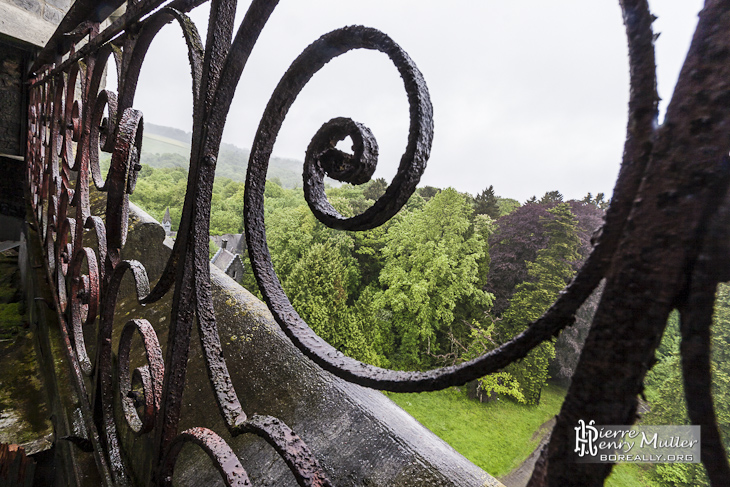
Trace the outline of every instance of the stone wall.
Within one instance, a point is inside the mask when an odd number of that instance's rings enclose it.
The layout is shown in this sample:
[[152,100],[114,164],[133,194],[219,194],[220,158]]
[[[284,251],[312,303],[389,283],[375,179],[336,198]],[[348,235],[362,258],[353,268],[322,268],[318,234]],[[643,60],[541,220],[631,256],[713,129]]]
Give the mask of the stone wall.
[[0,154],[13,155],[23,155],[25,115],[27,95],[23,85],[27,78],[27,72],[30,62],[38,48],[45,45],[72,4],[72,0],[0,0]]
[[[50,26],[52,33],[71,6],[73,0],[0,0],[0,4],[6,4],[6,7],[14,7],[17,9],[30,14],[36,18],[42,20]],[[0,33],[3,26],[0,23]]]
[[21,143],[22,139],[21,135],[22,125],[24,118],[22,112],[24,108],[23,97],[24,91],[22,86],[23,72],[27,55],[21,50],[13,48],[6,44],[0,43],[0,154],[18,155],[22,153]]
[[23,189],[24,172],[25,168],[24,161],[20,158],[0,156],[0,200],[0,242],[5,241],[19,241],[23,220],[25,216],[25,201]]

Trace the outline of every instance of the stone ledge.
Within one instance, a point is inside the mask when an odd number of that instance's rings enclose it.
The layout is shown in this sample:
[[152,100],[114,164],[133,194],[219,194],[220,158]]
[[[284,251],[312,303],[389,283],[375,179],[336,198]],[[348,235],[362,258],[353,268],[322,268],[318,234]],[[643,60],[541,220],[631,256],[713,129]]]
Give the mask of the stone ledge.
[[38,47],[43,47],[50,38],[56,29],[56,25],[43,20],[43,19],[24,9],[0,0],[0,34],[23,41]]

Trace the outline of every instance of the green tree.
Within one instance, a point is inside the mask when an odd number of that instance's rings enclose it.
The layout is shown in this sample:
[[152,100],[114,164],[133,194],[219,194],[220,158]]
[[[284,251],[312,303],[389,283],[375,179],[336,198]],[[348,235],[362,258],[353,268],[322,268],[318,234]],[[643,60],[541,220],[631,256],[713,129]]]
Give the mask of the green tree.
[[[528,263],[528,274],[531,280],[518,285],[509,306],[502,315],[500,339],[504,342],[524,331],[525,326],[539,318],[557,298],[560,292],[575,273],[571,264],[580,258],[577,250],[580,242],[577,233],[577,221],[571,212],[568,204],[562,203],[547,211],[554,217],[545,221],[545,230],[549,238],[548,246],[538,251],[536,261]],[[545,342],[534,349],[520,363],[511,365],[506,369],[519,383],[527,404],[539,404],[541,390],[548,378],[548,364],[555,354],[554,343]]]
[[[493,337],[496,323],[493,322],[487,326],[475,321],[472,323],[468,346],[463,347],[463,352],[456,362],[462,362],[471,360],[492,350],[498,345]],[[512,374],[506,371],[500,371],[478,379],[478,388],[491,394],[497,394],[509,396],[522,403],[526,402],[520,383]]]
[[217,253],[220,248],[218,246],[213,240],[209,240],[209,259],[212,259],[215,254]]
[[386,244],[386,237],[388,229],[396,222],[398,217],[397,217],[376,228],[371,230],[360,232],[352,232],[352,237],[354,241],[354,257],[357,259],[361,275],[361,286],[364,288],[373,284],[377,285],[380,274],[384,264],[384,260],[382,251]]
[[431,186],[425,186],[417,189],[418,196],[419,194],[424,200],[428,201],[441,191],[441,189]]
[[453,328],[463,325],[456,319],[459,305],[468,301],[484,310],[491,305],[492,296],[481,290],[479,284],[483,277],[479,275],[480,266],[487,257],[487,243],[485,238],[473,230],[471,205],[465,197],[451,188],[437,194],[424,206],[423,211],[412,211],[391,227],[386,237],[387,243],[383,249],[384,265],[379,280],[383,289],[375,299],[375,307],[388,315],[395,339],[395,364],[400,367],[417,369],[432,366],[435,354],[444,353],[449,345],[449,333],[453,333]]
[[501,217],[509,214],[513,211],[520,207],[520,202],[514,199],[508,198],[498,197],[498,203],[500,212],[499,215]]
[[346,237],[338,240],[333,239],[326,242],[313,244],[297,262],[285,282],[284,287],[294,307],[300,315],[318,335],[340,351],[356,359],[377,365],[381,362],[374,351],[363,329],[363,321],[359,319],[348,305],[348,300],[358,281],[358,274],[354,259],[350,255],[352,240]]
[[[172,223],[172,230],[177,231],[182,212],[187,184],[188,175],[187,168],[176,166],[156,169],[144,163],[138,175],[136,190],[130,197],[131,201],[143,209],[158,221],[162,220],[165,211],[169,206]],[[243,211],[243,198],[244,184],[225,178],[217,178],[214,183],[211,201],[210,234],[219,235],[227,233],[241,233],[243,229],[242,215]],[[173,156],[168,153],[161,156]]]
[[495,195],[494,190],[492,184],[475,197],[473,202],[475,215],[487,215],[493,219],[497,219],[501,215],[499,202],[499,198]]
[[610,199],[606,200],[604,193],[598,193],[594,198],[590,192],[581,200],[584,203],[589,203],[603,210],[606,210],[610,204]]
[[173,231],[177,231],[179,222],[181,217],[187,183],[187,170],[181,167],[176,167],[160,169],[155,169],[148,165],[143,164],[138,176],[135,192],[130,196],[130,200],[147,212],[158,221],[162,221],[166,209],[169,205]]
[[539,200],[538,204],[549,205],[555,203],[563,203],[563,196],[560,192],[556,190],[557,191],[546,192],[544,196]]
[[365,188],[363,192],[363,195],[366,199],[374,201],[381,197],[385,192],[387,188],[388,184],[384,178],[379,178],[370,181]]
[[267,241],[276,273],[282,281],[286,281],[294,267],[314,243],[324,243],[319,238],[316,219],[305,204],[294,208],[275,208],[266,217]]
[[[647,375],[645,382],[645,394],[651,408],[641,420],[646,424],[690,424],[684,400],[678,398],[685,398],[681,369],[679,317],[675,311],[670,317],[661,343],[657,351],[658,362]],[[718,285],[713,317],[711,344],[712,385],[713,399],[718,425],[726,451],[730,453],[730,351],[728,347],[730,340],[730,285],[725,283]],[[702,464],[665,464],[656,466],[655,473],[657,480],[670,487],[709,486],[709,481]]]

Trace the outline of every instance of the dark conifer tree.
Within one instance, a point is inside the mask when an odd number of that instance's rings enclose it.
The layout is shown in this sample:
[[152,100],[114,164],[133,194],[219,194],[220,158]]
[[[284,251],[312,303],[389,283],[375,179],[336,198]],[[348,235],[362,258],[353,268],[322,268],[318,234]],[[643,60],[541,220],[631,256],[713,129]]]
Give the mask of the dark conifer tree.
[[495,220],[500,217],[500,210],[497,196],[496,196],[492,185],[484,190],[473,199],[474,211],[476,215],[485,214]]

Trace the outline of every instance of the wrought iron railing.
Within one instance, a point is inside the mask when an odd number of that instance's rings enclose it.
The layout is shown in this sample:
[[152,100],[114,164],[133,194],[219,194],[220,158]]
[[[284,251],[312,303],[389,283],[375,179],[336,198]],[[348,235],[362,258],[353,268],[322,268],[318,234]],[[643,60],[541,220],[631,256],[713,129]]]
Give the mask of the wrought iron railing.
[[[232,436],[252,434],[265,438],[287,462],[300,485],[331,485],[306,444],[277,418],[246,415],[229,376],[212,307],[208,257],[208,235],[213,177],[227,111],[248,58],[277,1],[253,0],[234,37],[235,0],[212,0],[205,45],[186,13],[203,0],[129,0],[125,13],[100,33],[100,22],[124,2],[78,0],[35,63],[30,93],[27,158],[31,205],[43,243],[66,348],[98,470],[105,485],[130,484],[119,433],[123,427],[154,438],[152,484],[170,485],[178,453],[185,443],[196,443],[210,456],[227,485],[248,485],[247,475],[231,448],[214,432],[203,427],[178,431],[192,327],[197,323],[208,371],[222,417]],[[410,107],[408,146],[387,192],[362,214],[344,219],[326,200],[323,175],[354,183],[368,182],[377,162],[377,145],[368,128],[347,118],[333,119],[317,131],[307,151],[304,173],[306,199],[317,218],[328,227],[346,230],[368,230],[390,219],[413,193],[428,159],[432,135],[431,105],[425,81],[409,56],[384,33],[365,27],[346,27],[322,36],[299,56],[279,83],[265,111],[252,147],[245,192],[245,229],[254,273],[272,314],[294,344],[322,368],[346,380],[372,388],[393,391],[430,391],[461,384],[502,368],[570,325],[579,306],[605,277],[603,297],[550,442],[538,462],[531,485],[591,485],[603,483],[612,465],[576,464],[571,461],[571,434],[579,418],[593,419],[599,424],[631,424],[636,418],[638,396],[671,309],[681,311],[683,371],[690,419],[702,427],[702,458],[714,486],[724,484],[730,473],[713,412],[710,386],[709,331],[716,283],[730,279],[727,190],[730,174],[730,1],[708,0],[664,123],[657,127],[657,97],[651,16],[646,0],[621,0],[629,46],[631,77],[628,129],[623,162],[603,230],[587,263],[549,311],[522,334],[490,353],[461,365],[424,372],[384,370],[346,357],[318,337],[293,309],[273,269],[264,231],[263,190],[271,148],[289,107],[312,75],[331,59],[354,49],[374,49],[387,54],[403,78]],[[188,185],[178,237],[163,275],[151,290],[144,266],[120,257],[127,233],[129,195],[134,191],[142,142],[143,116],[132,104],[144,55],[157,32],[170,21],[178,23],[184,34],[193,76],[194,121]],[[173,304],[165,358],[152,325],[143,319],[114,323],[114,311],[121,280],[126,273],[133,275],[140,303],[151,303],[173,292]],[[130,392],[129,350],[135,333],[141,335],[148,364],[132,371],[145,390],[141,398]],[[90,213],[89,180],[108,196],[104,219]],[[118,67],[118,90],[102,88],[104,67],[112,58]],[[84,327],[97,327],[95,357],[86,354]],[[97,148],[113,154],[107,177],[101,173]],[[356,144],[353,156],[332,148],[348,135]],[[115,421],[114,399],[119,394],[127,425]],[[123,326],[118,350],[112,350],[112,329]],[[88,389],[85,376],[96,386]]]

